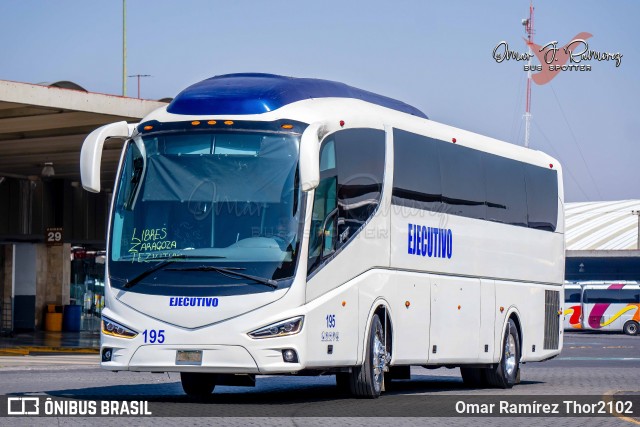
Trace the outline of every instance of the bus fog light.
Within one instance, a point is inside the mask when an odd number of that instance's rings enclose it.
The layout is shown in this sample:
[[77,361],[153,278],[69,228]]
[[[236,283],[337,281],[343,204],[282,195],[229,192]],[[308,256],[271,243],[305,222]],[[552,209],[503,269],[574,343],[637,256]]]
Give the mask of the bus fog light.
[[112,354],[113,352],[111,348],[104,348],[102,352],[102,362],[110,362],[112,358]]
[[297,316],[299,317],[292,318],[260,328],[248,333],[249,336],[253,338],[267,338],[284,336],[298,334],[302,328],[304,316]]
[[283,360],[288,363],[297,363],[298,361],[298,357],[296,352],[292,349],[284,349],[283,351],[282,349]]

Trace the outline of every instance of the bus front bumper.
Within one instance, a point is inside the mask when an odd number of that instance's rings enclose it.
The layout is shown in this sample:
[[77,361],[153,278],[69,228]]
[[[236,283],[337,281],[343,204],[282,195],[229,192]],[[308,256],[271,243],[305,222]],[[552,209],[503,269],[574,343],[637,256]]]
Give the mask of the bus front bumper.
[[[290,337],[279,338],[272,340],[259,340],[249,349],[241,345],[210,344],[204,345],[164,345],[160,344],[133,346],[124,347],[121,339],[103,336],[101,348],[101,356],[107,349],[111,351],[110,360],[105,361],[103,356],[101,367],[108,370],[117,371],[166,372],[195,372],[241,374],[261,374],[294,373],[301,371],[304,367],[300,360],[300,347],[295,340]],[[179,352],[192,352],[201,353],[201,360],[185,362],[178,357]],[[282,352],[287,349],[295,350],[298,360],[294,363],[285,361]]]

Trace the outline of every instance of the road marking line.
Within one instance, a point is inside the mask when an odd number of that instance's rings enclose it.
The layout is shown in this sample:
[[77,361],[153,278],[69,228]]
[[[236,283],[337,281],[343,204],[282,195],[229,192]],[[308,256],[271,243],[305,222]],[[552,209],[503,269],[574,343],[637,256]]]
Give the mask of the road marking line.
[[561,357],[556,360],[577,361],[597,361],[595,360],[604,361],[640,361],[640,358],[632,357]]
[[[613,416],[621,420],[632,423],[638,425],[640,425],[640,421],[635,419],[636,418],[629,417],[621,414],[616,411],[612,412],[609,413],[613,415]],[[608,402],[613,401],[613,395],[617,392],[612,390],[611,391],[607,391],[603,396],[603,400]]]

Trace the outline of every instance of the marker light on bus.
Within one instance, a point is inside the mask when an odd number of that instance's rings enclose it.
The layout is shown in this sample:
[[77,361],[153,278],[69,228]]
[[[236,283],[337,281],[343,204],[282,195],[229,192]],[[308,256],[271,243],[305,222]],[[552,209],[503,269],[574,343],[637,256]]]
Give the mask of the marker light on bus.
[[301,331],[303,323],[304,316],[301,316],[292,318],[269,325],[248,333],[249,336],[256,339],[265,338],[277,337],[297,334]]
[[233,125],[234,123],[233,121],[229,120],[223,122],[225,123],[223,124],[228,125]]
[[129,339],[134,338],[138,333],[134,331],[107,318],[103,317],[101,324],[102,333],[116,337]]
[[210,125],[214,125],[218,122],[214,120],[210,120],[206,123]]
[[200,125],[201,122],[196,120],[197,121],[193,121],[190,123],[194,126],[196,126]]
[[143,129],[146,131],[152,130],[153,128],[153,126],[149,125],[146,126],[145,125]]
[[282,124],[281,127],[283,129],[293,129],[294,126],[291,124]]

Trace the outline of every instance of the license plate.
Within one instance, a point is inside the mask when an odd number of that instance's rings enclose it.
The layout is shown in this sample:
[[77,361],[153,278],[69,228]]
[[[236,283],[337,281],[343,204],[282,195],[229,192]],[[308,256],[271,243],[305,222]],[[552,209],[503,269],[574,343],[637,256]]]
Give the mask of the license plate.
[[178,350],[176,356],[176,365],[202,365],[202,350]]

